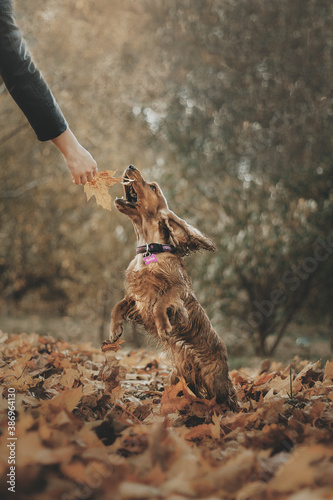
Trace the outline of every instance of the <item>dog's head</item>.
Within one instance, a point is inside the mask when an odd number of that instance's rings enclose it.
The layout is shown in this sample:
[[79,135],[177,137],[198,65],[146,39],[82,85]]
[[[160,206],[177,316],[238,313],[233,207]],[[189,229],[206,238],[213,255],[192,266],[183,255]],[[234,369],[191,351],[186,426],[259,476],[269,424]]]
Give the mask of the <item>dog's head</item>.
[[176,249],[175,253],[182,256],[201,249],[211,251],[215,251],[216,248],[214,243],[192,226],[188,224],[177,216],[169,208],[166,200],[158,184],[154,182],[147,182],[143,177],[138,169],[131,165],[125,170],[123,176],[126,181],[124,187],[125,198],[115,200],[115,206],[120,212],[125,214],[132,220],[139,244],[152,243],[170,244],[174,245]]

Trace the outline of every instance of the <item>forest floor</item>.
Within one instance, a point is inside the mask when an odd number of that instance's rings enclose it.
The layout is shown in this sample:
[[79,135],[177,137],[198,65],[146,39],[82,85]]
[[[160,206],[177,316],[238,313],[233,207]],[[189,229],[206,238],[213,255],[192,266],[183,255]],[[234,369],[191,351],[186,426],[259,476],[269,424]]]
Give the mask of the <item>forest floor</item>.
[[[69,342],[80,343],[90,341],[94,347],[99,347],[102,341],[106,339],[108,335],[109,323],[103,324],[95,318],[91,320],[77,316],[50,314],[47,310],[45,313],[37,312],[33,314],[17,309],[10,314],[6,311],[4,307],[0,307],[0,331],[11,333],[19,332],[32,333],[37,333],[41,335],[52,335],[58,339]],[[323,364],[333,355],[330,338],[332,334],[327,324],[310,324],[308,320],[304,320],[301,324],[292,323],[288,326],[288,330],[274,353],[274,360],[280,361],[288,365],[295,356],[313,361],[322,360]],[[222,325],[219,329],[228,348],[230,368],[239,368],[243,366],[257,367],[263,359],[254,355],[253,346],[247,338],[235,339],[235,334],[227,327]],[[123,337],[126,341],[126,347],[134,349],[143,347],[148,350],[155,350],[155,343],[143,332],[133,332],[130,323],[125,328],[125,333]]]
[[[215,402],[197,398],[182,381],[174,386],[166,385],[170,367],[164,355],[144,349],[130,350],[122,345],[120,351],[103,353],[88,343],[78,345],[40,334],[1,334],[0,380],[1,384],[0,493],[2,499],[11,498],[41,500],[105,499],[120,500],[177,500],[194,499],[217,500],[309,500],[332,499],[333,483],[333,361],[327,361],[324,366],[295,358],[291,366],[267,361],[257,368],[232,370],[231,376],[236,387],[240,409],[237,413]],[[6,483],[9,459],[15,461],[7,480],[14,483],[15,495],[9,490],[11,483]],[[15,415],[15,428],[8,424],[8,414],[12,423]]]

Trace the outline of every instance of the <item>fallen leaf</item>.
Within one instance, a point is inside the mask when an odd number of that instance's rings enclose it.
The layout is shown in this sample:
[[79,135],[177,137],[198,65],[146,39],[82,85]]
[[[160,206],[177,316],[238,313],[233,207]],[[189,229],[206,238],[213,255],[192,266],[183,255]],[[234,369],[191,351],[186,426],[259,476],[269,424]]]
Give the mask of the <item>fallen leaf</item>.
[[211,431],[211,435],[213,439],[220,439],[221,435],[221,429],[220,424],[221,420],[221,416],[220,416],[214,412],[213,416],[212,417]]
[[65,409],[69,412],[72,412],[79,402],[83,395],[83,391],[82,386],[76,388],[64,391],[57,396],[52,399],[48,401],[43,401],[41,405],[41,409],[44,414],[48,414],[52,416],[60,412]]
[[185,409],[190,403],[191,399],[187,397],[186,386],[181,379],[177,384],[170,386],[165,387],[161,402],[162,403],[161,412],[162,415],[167,415],[171,413],[175,413],[177,410],[180,411]]
[[332,362],[321,368],[320,363],[296,362],[292,365],[298,374],[293,381],[292,398],[288,397],[290,390],[290,367],[275,362],[264,367],[231,372],[237,386],[240,411],[235,413],[212,401],[197,397],[182,380],[172,386],[166,385],[171,369],[163,356],[143,349],[132,351],[118,349],[122,341],[106,342],[106,350],[120,351],[116,355],[107,355],[90,344],[73,345],[48,336],[22,334],[8,336],[0,347],[1,406],[0,419],[3,431],[0,435],[0,474],[5,478],[8,470],[8,452],[7,411],[15,388],[17,460],[22,491],[16,492],[21,499],[27,490],[31,496],[41,498],[82,497],[90,492],[93,496],[130,499],[155,498],[223,498],[242,500],[289,499],[328,499],[333,486],[331,438],[331,425],[333,417]]
[[74,369],[70,368],[64,370],[64,372],[61,377],[59,383],[65,387],[69,389],[71,389],[73,386],[75,379],[77,379],[79,375],[78,371]]
[[304,446],[299,448],[292,453],[289,460],[281,467],[275,477],[269,482],[269,491],[285,492],[296,491],[303,487],[309,486],[313,484],[316,473],[316,469],[313,464],[319,465],[326,460],[333,460],[333,450],[323,445],[316,445],[312,446]]
[[76,481],[85,484],[87,480],[87,468],[80,462],[76,461],[69,464],[62,464],[61,469],[62,472],[68,477],[75,480]]
[[257,460],[255,453],[251,450],[243,450],[241,449],[239,453],[233,457],[225,464],[213,472],[209,480],[219,488],[222,488],[229,492],[237,491],[240,487],[248,481],[255,468]]
[[186,440],[190,440],[203,439],[204,437],[211,436],[212,434],[212,428],[211,424],[202,424],[195,427],[194,427],[188,432],[186,433],[184,437]]
[[326,363],[324,375],[324,379],[326,379],[333,380],[333,361],[327,361]]
[[71,459],[75,452],[75,447],[72,445],[65,445],[55,448],[51,448],[44,445],[38,432],[30,431],[20,437],[19,445],[17,448],[17,466],[20,468],[26,466],[31,466],[31,464],[44,464],[46,465],[60,463]]
[[127,500],[134,500],[136,499],[141,500],[145,498],[156,498],[160,496],[159,493],[160,493],[159,489],[153,486],[127,481],[126,481],[121,484],[119,492],[122,499]]
[[119,339],[112,343],[108,340],[104,341],[101,347],[102,351],[105,352],[111,351],[116,352],[120,350],[120,345],[126,341]]

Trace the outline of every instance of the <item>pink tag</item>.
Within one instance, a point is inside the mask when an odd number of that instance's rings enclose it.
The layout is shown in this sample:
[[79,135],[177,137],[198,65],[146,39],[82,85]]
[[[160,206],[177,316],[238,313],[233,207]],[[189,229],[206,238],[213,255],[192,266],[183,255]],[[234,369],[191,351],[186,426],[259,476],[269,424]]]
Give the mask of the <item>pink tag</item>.
[[146,265],[148,265],[154,262],[157,262],[158,260],[155,254],[152,254],[148,256],[143,258],[144,261]]

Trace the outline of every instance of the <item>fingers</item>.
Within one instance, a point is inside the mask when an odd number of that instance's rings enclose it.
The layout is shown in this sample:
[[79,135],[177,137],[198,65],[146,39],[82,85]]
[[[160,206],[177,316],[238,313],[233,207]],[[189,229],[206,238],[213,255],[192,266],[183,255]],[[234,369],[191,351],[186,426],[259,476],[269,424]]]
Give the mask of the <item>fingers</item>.
[[91,182],[92,181],[95,174],[94,170],[91,174],[90,171],[87,175],[87,182]]
[[87,172],[87,173],[82,175],[78,175],[72,176],[72,181],[77,185],[84,185],[88,182],[90,182],[92,181],[94,176],[96,175],[98,170],[96,166],[92,171]]
[[88,182],[91,182],[97,171],[97,164],[92,156],[77,140],[73,133],[68,128],[63,134],[52,140],[52,141],[64,155],[68,168],[72,175],[73,182],[77,185],[84,185]]

